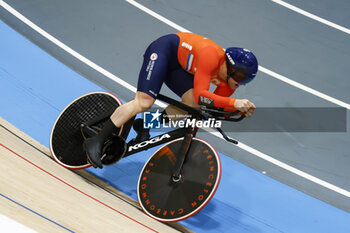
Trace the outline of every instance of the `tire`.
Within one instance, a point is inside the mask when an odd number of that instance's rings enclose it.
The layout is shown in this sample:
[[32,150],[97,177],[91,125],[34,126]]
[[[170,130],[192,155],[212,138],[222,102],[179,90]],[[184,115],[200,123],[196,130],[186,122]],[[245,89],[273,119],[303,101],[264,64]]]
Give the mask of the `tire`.
[[179,138],[168,143],[159,149],[152,155],[143,168],[138,181],[138,199],[142,208],[146,214],[159,221],[166,222],[171,222],[180,221],[190,217],[198,212],[208,203],[215,193],[220,181],[221,173],[221,164],[219,156],[213,147],[207,142],[199,138],[193,138],[186,158],[182,169],[180,181],[176,182],[172,181],[172,171],[175,164],[177,151],[181,144],[183,138]]
[[[87,161],[87,157],[82,145],[84,140],[84,138],[81,132],[81,124],[97,117],[100,115],[108,113],[113,111],[123,103],[118,98],[110,93],[106,92],[91,92],[79,97],[70,103],[60,114],[55,122],[50,135],[50,148],[51,154],[55,161],[64,167],[71,169],[82,169],[92,166]],[[98,125],[95,126],[98,128],[102,128],[104,122],[102,122]],[[119,135],[122,133],[123,127],[122,127],[118,134]]]

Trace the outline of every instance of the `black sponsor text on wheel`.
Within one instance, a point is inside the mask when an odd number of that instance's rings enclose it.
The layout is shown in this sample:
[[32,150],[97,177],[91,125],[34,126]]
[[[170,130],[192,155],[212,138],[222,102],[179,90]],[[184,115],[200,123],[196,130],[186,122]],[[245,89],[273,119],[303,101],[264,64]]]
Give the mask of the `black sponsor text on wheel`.
[[214,194],[219,184],[221,173],[221,166],[219,157],[214,148],[207,142],[199,138],[193,138],[178,180],[174,178],[172,172],[174,170],[183,139],[181,138],[172,141],[160,148],[148,161],[141,172],[138,184],[138,198],[143,209],[146,213],[160,221],[170,222],[183,220],[195,214],[205,206]]

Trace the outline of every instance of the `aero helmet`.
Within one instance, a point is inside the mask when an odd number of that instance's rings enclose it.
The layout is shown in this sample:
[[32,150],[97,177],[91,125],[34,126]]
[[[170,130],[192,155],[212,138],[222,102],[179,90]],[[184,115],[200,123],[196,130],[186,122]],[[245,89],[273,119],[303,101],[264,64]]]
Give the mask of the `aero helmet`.
[[[225,50],[227,66],[227,80],[231,77],[240,84],[245,84],[253,80],[256,75],[258,68],[258,63],[256,58],[254,54],[248,50],[243,48],[231,47],[230,47]],[[243,72],[244,74],[245,75],[238,76],[234,74],[237,72]]]

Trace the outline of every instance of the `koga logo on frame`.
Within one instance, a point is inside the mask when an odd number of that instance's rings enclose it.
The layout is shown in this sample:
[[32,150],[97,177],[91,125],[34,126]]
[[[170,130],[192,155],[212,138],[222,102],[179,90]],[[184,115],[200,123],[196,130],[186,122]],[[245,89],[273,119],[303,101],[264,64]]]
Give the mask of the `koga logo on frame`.
[[171,136],[168,134],[164,134],[164,135],[157,137],[151,139],[147,141],[144,141],[135,145],[129,146],[128,150],[129,152],[146,146],[150,144],[153,144],[158,142],[161,141],[166,138],[170,138]]

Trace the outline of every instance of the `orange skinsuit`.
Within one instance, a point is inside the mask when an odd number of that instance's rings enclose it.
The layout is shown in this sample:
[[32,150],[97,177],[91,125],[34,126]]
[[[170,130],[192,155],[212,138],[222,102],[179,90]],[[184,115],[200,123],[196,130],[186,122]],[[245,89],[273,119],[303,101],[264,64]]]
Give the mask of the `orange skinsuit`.
[[[227,82],[218,78],[219,67],[222,65],[226,58],[224,49],[211,40],[202,36],[193,33],[179,32],[181,33],[174,33],[180,37],[180,41],[178,49],[178,61],[184,70],[194,75],[194,97],[197,104],[201,95],[202,96],[215,101],[212,103],[216,107],[221,107],[233,111],[234,104],[236,99],[232,98],[228,98],[235,92],[230,87]],[[217,87],[214,93],[209,92],[210,83],[214,83]]]

